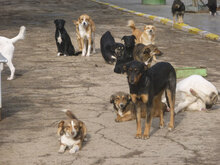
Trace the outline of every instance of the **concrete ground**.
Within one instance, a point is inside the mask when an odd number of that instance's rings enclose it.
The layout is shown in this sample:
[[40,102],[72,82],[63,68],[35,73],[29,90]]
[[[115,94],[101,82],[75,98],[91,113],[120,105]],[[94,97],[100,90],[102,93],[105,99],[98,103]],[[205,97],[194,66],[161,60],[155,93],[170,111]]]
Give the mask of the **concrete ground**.
[[[142,0],[101,0],[99,1],[106,2],[117,5],[124,8],[144,13],[162,17],[168,18],[172,20],[173,19],[171,11],[171,7],[173,2],[173,0],[166,0],[166,5],[144,5],[142,4]],[[188,24],[191,26],[196,27],[202,30],[212,33],[220,35],[220,20],[219,22],[220,17],[220,13],[218,10],[218,15],[214,17],[209,15],[208,11],[209,10],[198,13],[185,13],[184,18],[184,23]],[[186,7],[187,5],[191,5],[192,1],[193,0],[181,0],[185,3]],[[219,7],[220,5],[220,0],[217,0],[217,3]],[[207,0],[203,0],[204,4],[205,3],[209,2]]]
[[[106,64],[101,56],[99,43],[101,35],[109,29],[119,43],[123,35],[131,35],[131,31],[126,25],[129,19],[135,20],[138,28],[142,28],[145,23],[153,24],[157,27],[156,42],[164,54],[159,60],[170,62],[174,67],[187,66],[206,66],[208,70],[208,79],[220,90],[220,64],[219,60],[220,44],[216,42],[203,39],[201,37],[176,30],[162,24],[155,23],[145,18],[126,13],[86,0],[55,0],[39,1],[31,0],[27,1],[17,0],[12,1],[0,0],[1,5],[0,16],[1,23],[0,30],[0,35],[12,38],[17,34],[21,25],[27,26],[26,39],[15,43],[16,48],[13,61],[16,69],[16,78],[10,82],[6,80],[10,73],[6,65],[2,74],[3,107],[2,112],[2,120],[0,124],[0,165],[7,165],[94,165],[124,165],[143,165],[147,164],[172,165],[217,165],[220,161],[220,128],[220,102],[209,112],[182,112],[175,117],[175,130],[169,133],[167,127],[159,129],[159,120],[155,118],[151,128],[150,140],[138,140],[134,138],[136,131],[136,125],[135,121],[116,123],[113,108],[109,101],[110,96],[115,92],[120,91],[128,92],[128,87],[126,76],[113,73],[113,65]],[[66,28],[76,49],[78,49],[76,39],[75,30],[72,21],[77,19],[83,13],[89,14],[93,19],[97,28],[95,37],[97,52],[90,57],[56,57],[57,51],[54,38],[55,27],[53,23],[54,19],[61,18],[66,19]],[[83,146],[82,150],[72,155],[67,151],[63,154],[58,154],[59,145],[58,138],[56,134],[58,121],[66,119],[65,114],[59,110],[70,108],[79,119],[85,122],[88,129],[88,140]],[[165,114],[166,125],[168,123],[169,113]]]

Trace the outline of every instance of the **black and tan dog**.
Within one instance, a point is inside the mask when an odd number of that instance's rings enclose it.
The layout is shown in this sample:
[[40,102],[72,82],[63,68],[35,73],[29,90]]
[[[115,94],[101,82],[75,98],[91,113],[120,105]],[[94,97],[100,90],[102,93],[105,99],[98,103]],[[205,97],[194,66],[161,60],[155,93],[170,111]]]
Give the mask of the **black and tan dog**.
[[178,23],[183,23],[183,19],[185,11],[185,7],[184,3],[180,0],[174,0],[172,6],[171,10],[173,15],[173,23],[174,23],[176,22],[175,20],[177,16],[177,24]]
[[[121,122],[128,121],[136,119],[136,112],[134,104],[131,100],[131,98],[130,94],[122,92],[117,92],[111,96],[110,99],[110,103],[114,104],[113,105],[113,107],[117,115],[116,119],[114,120],[117,122]],[[139,106],[141,109],[141,118],[145,118],[146,116],[146,108],[145,104],[141,101],[138,101],[137,106]],[[165,103],[162,103],[162,108],[163,112],[167,111],[167,107]],[[155,114],[154,113],[154,117],[159,117],[159,113]]]
[[162,106],[161,101],[161,97],[165,90],[166,97],[168,105],[170,109],[170,117],[169,130],[172,130],[174,127],[174,108],[175,102],[176,80],[176,74],[174,69],[171,64],[164,62],[160,62],[149,68],[143,63],[137,61],[133,61],[125,65],[124,64],[124,69],[127,74],[128,83],[129,85],[132,102],[136,104],[139,99],[146,104],[147,112],[145,124],[145,129],[142,137],[141,122],[141,110],[139,107],[137,110],[137,129],[136,138],[141,138],[145,139],[149,138],[150,130],[152,119],[155,113],[160,113],[160,125],[161,129],[164,126]]
[[161,56],[163,54],[157,47],[157,46],[151,44],[146,46],[146,45],[140,43],[136,45],[135,45],[133,53],[134,60],[138,61],[143,62],[150,67],[152,62],[153,61],[157,62],[156,56]]

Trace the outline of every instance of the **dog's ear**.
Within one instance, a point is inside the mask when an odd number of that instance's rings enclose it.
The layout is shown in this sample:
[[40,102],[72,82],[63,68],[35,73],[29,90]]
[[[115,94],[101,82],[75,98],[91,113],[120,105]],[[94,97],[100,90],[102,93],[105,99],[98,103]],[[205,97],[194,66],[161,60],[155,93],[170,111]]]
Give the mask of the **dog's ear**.
[[135,39],[137,38],[133,35],[131,36],[134,41]]
[[115,95],[111,95],[110,99],[110,103],[113,103],[115,99]]
[[130,101],[131,99],[131,95],[129,94],[127,94],[127,100]]
[[62,128],[63,127],[65,122],[63,120],[58,123],[58,128]]
[[74,20],[73,21],[74,25],[78,25],[78,21]]
[[126,36],[123,36],[121,40],[125,40]]

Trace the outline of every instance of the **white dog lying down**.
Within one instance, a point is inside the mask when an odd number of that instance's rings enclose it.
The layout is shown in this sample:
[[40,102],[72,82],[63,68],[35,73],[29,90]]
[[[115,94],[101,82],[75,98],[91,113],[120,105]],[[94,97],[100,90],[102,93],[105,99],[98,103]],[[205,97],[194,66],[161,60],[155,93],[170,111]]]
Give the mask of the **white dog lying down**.
[[10,39],[5,37],[0,36],[0,54],[1,54],[8,60],[7,64],[11,72],[11,74],[9,78],[8,76],[8,80],[12,80],[14,78],[15,68],[12,63],[13,56],[14,52],[14,48],[15,49],[13,44],[17,41],[21,39],[24,39],[25,33],[25,29],[26,29],[23,25],[22,27],[21,25],[19,34],[15,37]]
[[217,103],[218,99],[218,91],[216,87],[211,83],[199,75],[193,75],[181,81],[177,84],[176,92],[180,94],[180,102],[175,110],[175,113],[177,113],[182,110],[184,109],[187,110],[199,110],[199,111],[208,109],[212,107],[213,105]]

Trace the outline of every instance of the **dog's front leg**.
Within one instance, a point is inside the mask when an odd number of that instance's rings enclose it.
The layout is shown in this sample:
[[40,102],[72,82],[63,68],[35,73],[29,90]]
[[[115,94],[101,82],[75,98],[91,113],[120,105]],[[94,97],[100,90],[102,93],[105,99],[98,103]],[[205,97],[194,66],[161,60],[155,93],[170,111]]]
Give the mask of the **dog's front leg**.
[[91,49],[92,39],[90,36],[88,39],[88,44],[87,55],[85,56],[90,56]]
[[85,42],[84,38],[81,38],[82,52],[82,56],[85,56],[86,54],[86,40]]
[[61,143],[60,148],[58,152],[59,153],[64,153],[65,149],[66,149],[66,145],[62,144]]
[[93,54],[96,53],[95,48],[95,32],[93,32],[92,35],[92,44],[93,50]]
[[137,103],[137,95],[135,94],[131,94],[131,99],[134,105],[134,109],[136,113],[136,120],[137,126],[137,130],[135,138],[140,139],[141,137],[142,132],[141,127],[141,110],[140,105],[138,108]]
[[144,133],[142,138],[145,139],[143,140],[149,139],[150,129],[152,121],[152,111],[151,113],[152,109],[152,101],[149,100],[148,104],[147,102],[147,111],[145,123],[145,128]]

